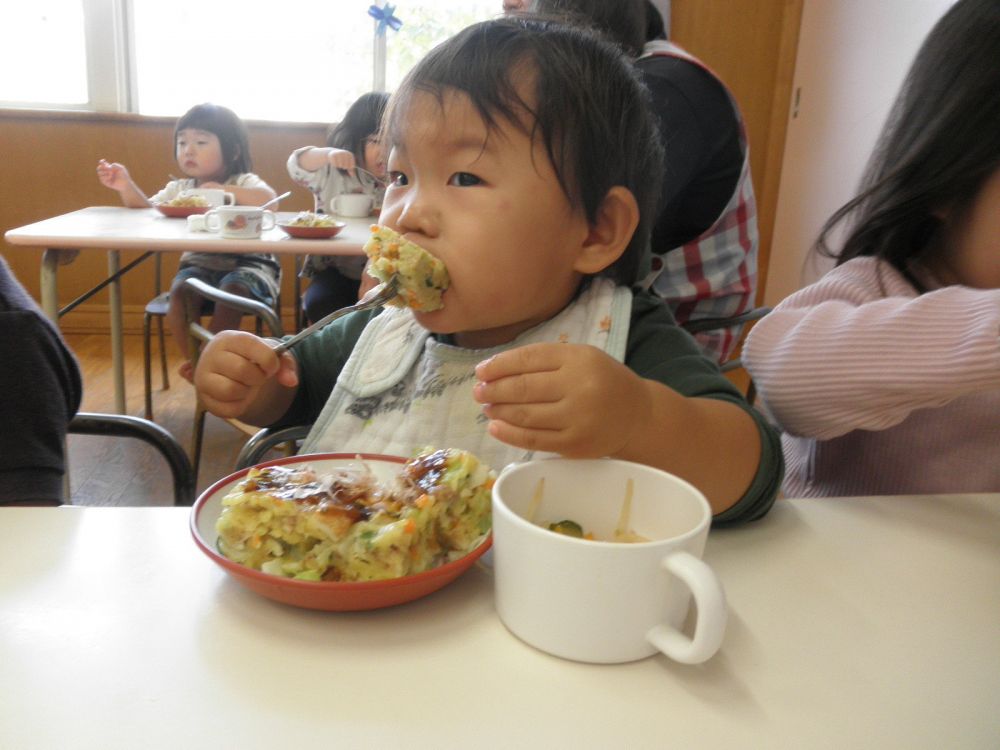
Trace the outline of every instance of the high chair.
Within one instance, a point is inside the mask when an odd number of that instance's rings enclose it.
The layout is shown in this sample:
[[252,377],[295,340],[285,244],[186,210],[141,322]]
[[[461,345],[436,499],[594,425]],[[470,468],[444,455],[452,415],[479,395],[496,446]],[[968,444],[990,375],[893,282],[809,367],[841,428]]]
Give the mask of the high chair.
[[[130,415],[78,412],[68,425],[68,435],[89,435],[122,438],[130,438],[140,440],[154,447],[170,470],[175,505],[192,505],[195,499],[196,489],[196,479],[187,455],[171,433],[156,423]],[[72,504],[72,499],[67,490],[67,500]]]
[[[154,420],[152,401],[151,364],[151,323],[154,318],[157,324],[157,334],[160,357],[161,380],[163,390],[169,389],[168,362],[164,330],[164,323],[169,307],[170,297],[169,290],[163,292],[162,281],[162,254],[154,253],[154,297],[145,305],[143,324],[144,417],[148,420]],[[212,305],[206,300],[201,312],[206,315],[211,311]],[[280,310],[280,300],[278,304]]]
[[[202,345],[212,339],[214,335],[201,325],[202,302],[206,301],[216,304],[222,304],[239,310],[245,315],[254,315],[258,335],[266,334],[270,336],[279,337],[284,335],[280,315],[272,308],[259,301],[227,293],[192,277],[183,281],[188,297],[188,303],[185,317],[190,339],[191,360],[195,367]],[[194,475],[197,479],[204,433],[204,425],[207,412],[199,398],[196,405],[192,434],[191,459]],[[235,419],[227,419],[226,421],[249,436],[257,432],[258,428],[247,425]]]
[[169,291],[162,291],[162,279],[161,274],[162,262],[160,253],[154,253],[154,296],[145,306],[143,325],[144,396],[145,412],[144,416],[148,420],[153,420],[151,373],[151,322],[155,317],[157,324],[157,333],[160,355],[160,362],[163,390],[169,389],[169,383],[167,359],[164,331],[164,321],[169,305]]

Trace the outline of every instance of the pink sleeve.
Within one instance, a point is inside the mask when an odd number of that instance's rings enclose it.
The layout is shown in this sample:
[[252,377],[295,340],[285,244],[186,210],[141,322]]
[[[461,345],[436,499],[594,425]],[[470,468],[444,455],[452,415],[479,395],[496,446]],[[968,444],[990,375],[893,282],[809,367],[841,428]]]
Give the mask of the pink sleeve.
[[785,431],[796,436],[829,439],[856,429],[880,430],[900,423],[915,409],[939,407],[962,395],[1000,388],[1000,290],[980,290],[955,285],[918,295],[895,273],[867,258],[842,265],[815,284],[789,297],[753,327],[741,356],[772,416]]

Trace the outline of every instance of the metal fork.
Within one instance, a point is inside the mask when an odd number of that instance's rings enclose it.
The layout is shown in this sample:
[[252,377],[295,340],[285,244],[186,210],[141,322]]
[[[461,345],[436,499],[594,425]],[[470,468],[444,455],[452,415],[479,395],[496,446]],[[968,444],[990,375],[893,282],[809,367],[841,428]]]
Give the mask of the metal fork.
[[398,282],[396,276],[392,276],[389,280],[374,287],[365,294],[356,304],[339,309],[330,313],[289,338],[283,340],[275,347],[274,351],[279,354],[289,349],[313,333],[323,328],[336,319],[352,312],[366,310],[383,305],[398,294]]
[[355,165],[354,170],[362,172],[368,175],[375,181],[380,184],[384,187],[388,185],[388,181],[384,178],[379,177],[372,172],[366,169],[359,166]]

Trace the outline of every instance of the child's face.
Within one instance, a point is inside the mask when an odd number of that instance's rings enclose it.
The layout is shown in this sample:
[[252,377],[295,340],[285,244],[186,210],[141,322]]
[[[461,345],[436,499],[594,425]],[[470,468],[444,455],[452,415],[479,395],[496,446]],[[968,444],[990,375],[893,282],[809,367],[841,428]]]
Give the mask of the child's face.
[[381,142],[375,134],[365,140],[363,150],[363,162],[362,167],[380,177],[384,176],[386,172],[386,156],[385,149]]
[[967,215],[963,217],[949,238],[948,248],[935,269],[943,281],[984,289],[1000,288],[1000,170],[996,170],[982,186]]
[[583,212],[573,207],[564,193],[545,150],[514,125],[500,119],[498,128],[490,133],[466,95],[447,90],[442,106],[432,94],[416,93],[403,117],[402,140],[393,147],[388,162],[390,182],[381,213],[381,221],[443,260],[452,279],[441,310],[416,314],[422,325],[434,332],[455,334],[456,344],[469,348],[487,348],[509,342],[524,331],[552,317],[570,301],[582,278],[575,265],[590,230]]
[[176,144],[176,160],[179,167],[186,176],[196,179],[199,184],[208,181],[220,181],[225,175],[225,166],[220,141],[214,133],[196,129],[183,129],[177,133]]

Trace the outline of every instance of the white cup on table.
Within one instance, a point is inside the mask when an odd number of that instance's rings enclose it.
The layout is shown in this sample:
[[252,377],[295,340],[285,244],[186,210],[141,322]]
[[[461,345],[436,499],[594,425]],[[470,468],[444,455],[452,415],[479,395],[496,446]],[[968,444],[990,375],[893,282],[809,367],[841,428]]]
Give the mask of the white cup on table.
[[[636,660],[661,652],[676,661],[693,664],[708,660],[721,646],[728,611],[721,583],[710,567],[701,559],[711,520],[711,508],[698,489],[671,474],[643,465],[611,459],[578,460],[554,458],[509,465],[502,473],[493,487],[493,558],[496,609],[503,624],[518,638],[543,651],[566,659],[596,663],[618,663]],[[629,478],[634,484],[628,528],[650,541],[631,543],[610,541],[618,527]],[[598,541],[567,536],[548,530],[548,523],[572,519]],[[691,638],[682,631],[692,598],[698,611]],[[536,499],[542,477],[541,500]]]
[[331,212],[337,215],[348,217],[366,217],[370,215],[374,205],[372,196],[362,193],[344,193],[336,196],[330,200],[329,205]]
[[253,206],[221,206],[212,209],[205,214],[205,230],[212,232],[217,232],[221,237],[238,239],[259,238],[262,232],[273,228],[276,224],[275,215],[272,211]]

